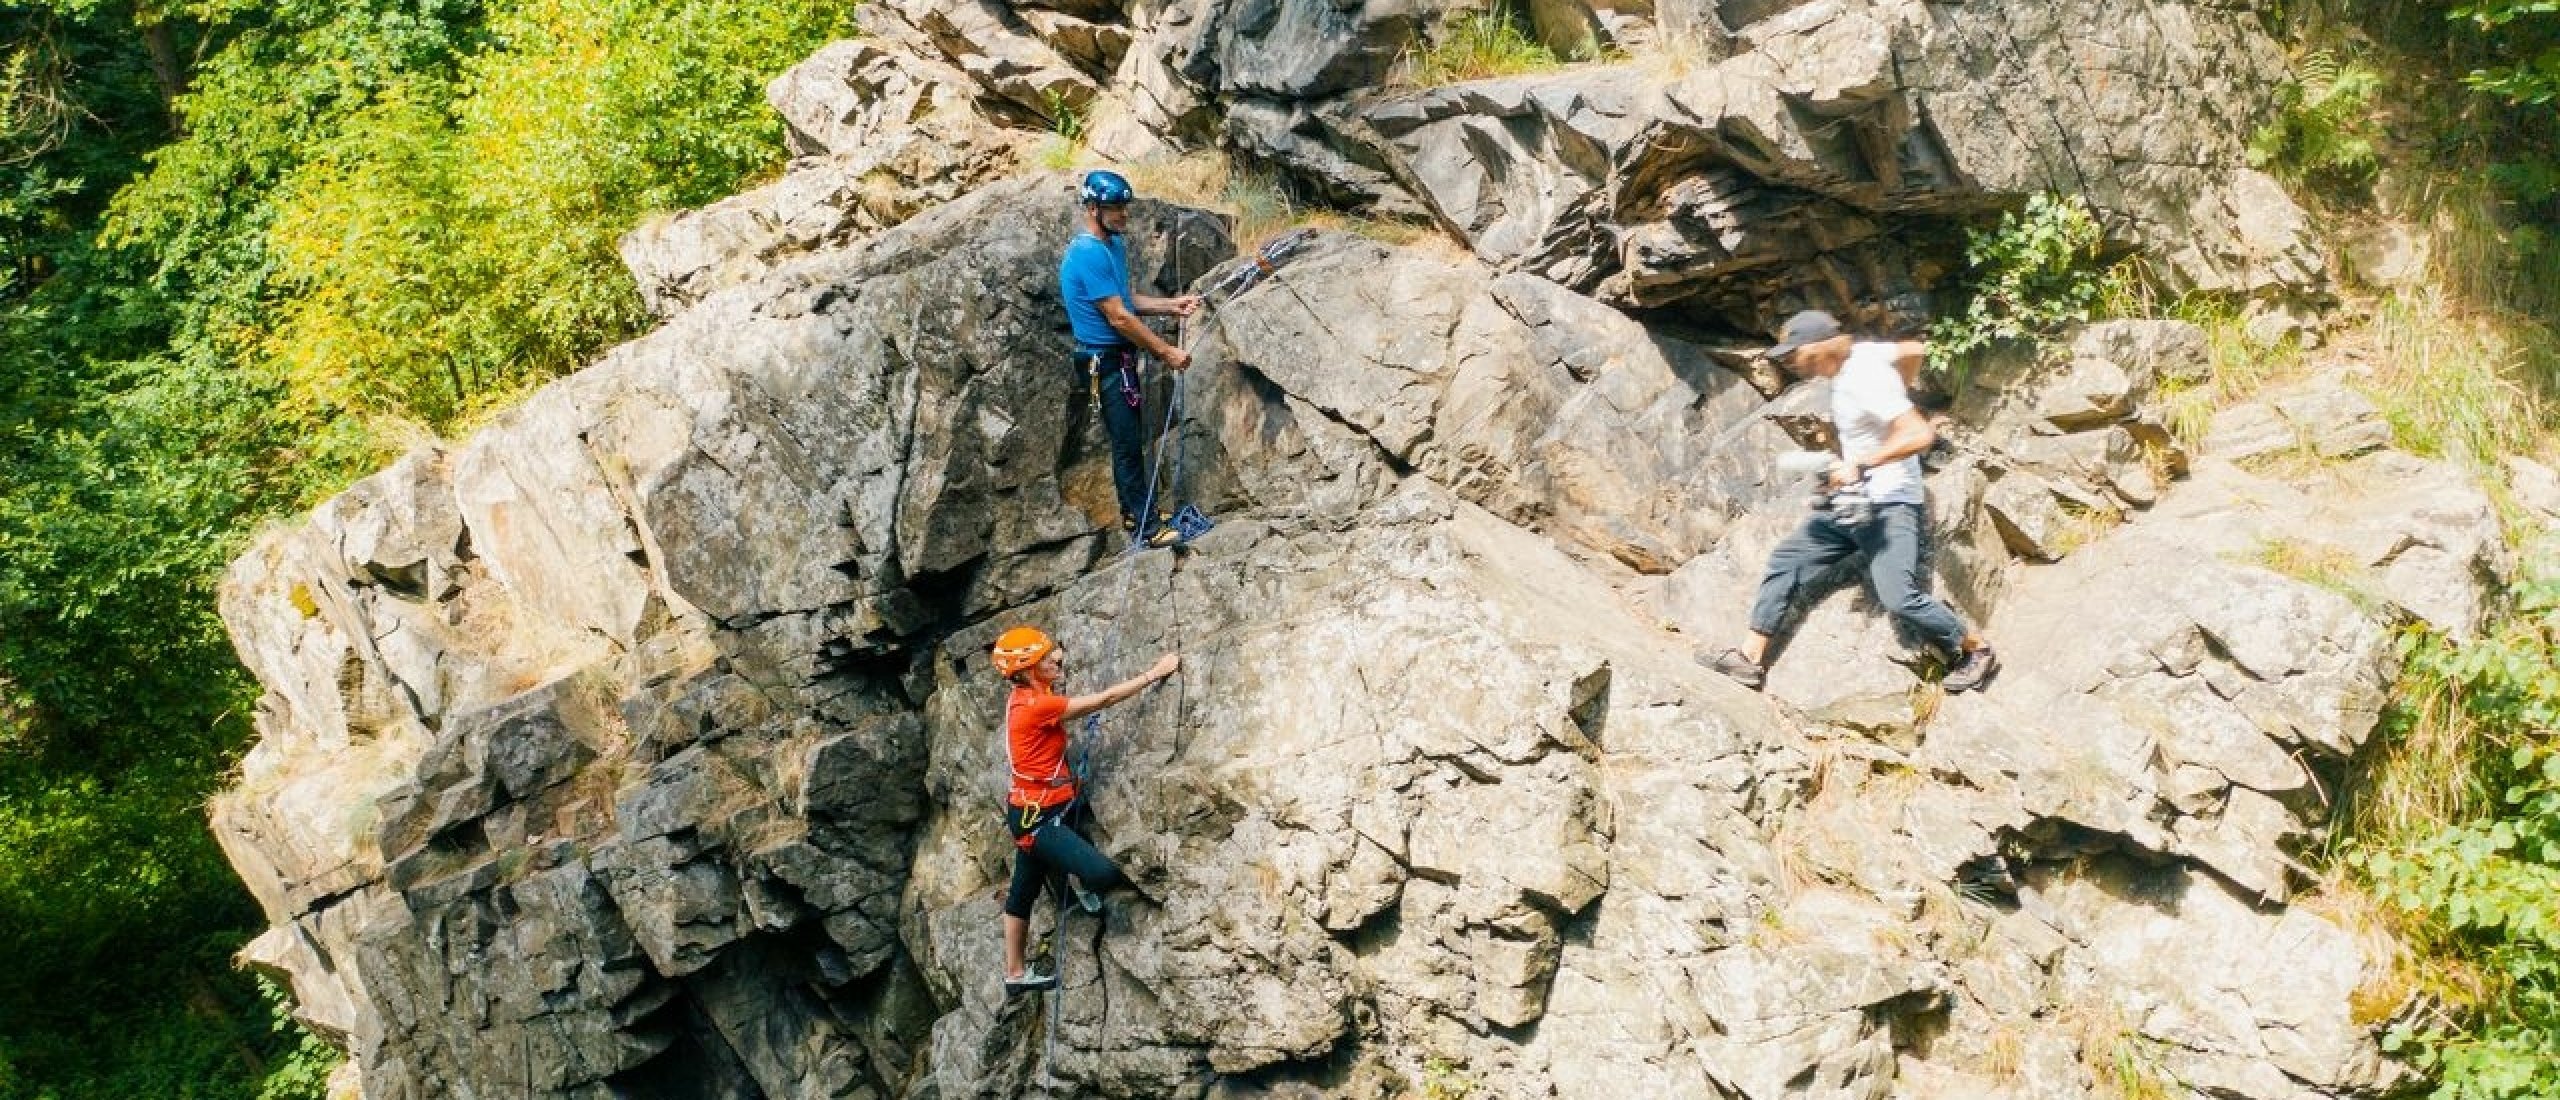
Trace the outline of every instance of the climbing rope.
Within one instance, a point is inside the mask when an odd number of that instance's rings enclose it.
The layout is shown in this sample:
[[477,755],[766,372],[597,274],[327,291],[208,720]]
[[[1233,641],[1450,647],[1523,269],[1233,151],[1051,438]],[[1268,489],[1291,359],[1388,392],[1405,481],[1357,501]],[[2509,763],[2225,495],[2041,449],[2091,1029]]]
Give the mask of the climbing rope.
[[[1143,536],[1156,519],[1159,491],[1165,484],[1165,452],[1173,449],[1172,491],[1178,500],[1183,478],[1182,452],[1173,442],[1183,409],[1184,372],[1175,371],[1162,422],[1154,438],[1145,496],[1139,511],[1140,525],[1120,554],[1118,607],[1106,636],[1103,659],[1098,667],[1108,675],[1120,665],[1121,648],[1134,604],[1135,563],[1149,549]],[[1066,946],[1064,918],[1071,902],[1064,874],[1055,878],[1051,892],[1058,903],[1059,920],[1051,935],[1052,972],[1061,983],[1050,997],[1041,1073],[1048,1083],[1055,1083],[1056,1046],[1061,1027]],[[1102,710],[1085,716],[1080,735],[1067,746],[1070,774],[1078,785],[1077,801],[1091,797],[1087,788],[1097,775],[1105,733]],[[1187,345],[1190,340],[1190,317],[1181,320],[1176,344]],[[1176,265],[1179,271],[1179,232],[1173,237]],[[1097,934],[1097,975],[1091,984],[1100,984]],[[1066,817],[1079,811],[1071,808]]]
[[[1101,669],[1108,677],[1119,667],[1127,626],[1134,608],[1135,565],[1149,548],[1141,536],[1156,517],[1160,489],[1166,488],[1166,451],[1173,452],[1170,483],[1171,499],[1180,500],[1184,483],[1185,453],[1175,438],[1184,412],[1185,372],[1175,371],[1159,430],[1155,433],[1140,527],[1120,554],[1117,609],[1107,633]],[[1221,300],[1232,300],[1267,278],[1280,283],[1322,327],[1322,317],[1279,275],[1279,266],[1305,247],[1315,235],[1313,230],[1299,230],[1269,243],[1202,295],[1202,310],[1217,311]],[[1117,741],[1108,736],[1101,710],[1085,716],[1080,735],[1067,746],[1069,773],[1078,784],[1078,802],[1090,797],[1087,788],[1116,754]],[[1045,1083],[1058,1083],[1053,1073],[1062,1014],[1065,948],[1064,917],[1070,902],[1063,873],[1055,881],[1059,920],[1052,932],[1052,972],[1062,984],[1051,993],[1041,1072]],[[1188,347],[1193,337],[1193,318],[1185,315],[1178,323],[1177,346]],[[1174,268],[1180,271],[1178,230],[1172,242]],[[1097,974],[1090,984],[1099,984],[1099,929],[1095,938]],[[1181,721],[1182,701],[1177,694],[1175,724]]]

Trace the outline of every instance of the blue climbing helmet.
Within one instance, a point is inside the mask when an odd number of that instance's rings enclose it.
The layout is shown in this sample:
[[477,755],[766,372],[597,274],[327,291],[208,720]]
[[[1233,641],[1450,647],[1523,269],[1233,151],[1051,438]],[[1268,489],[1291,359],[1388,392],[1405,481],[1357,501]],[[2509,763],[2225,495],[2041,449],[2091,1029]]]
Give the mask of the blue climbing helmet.
[[1107,170],[1094,170],[1084,175],[1079,191],[1079,202],[1085,205],[1123,205],[1134,201],[1134,190],[1127,180],[1118,173]]

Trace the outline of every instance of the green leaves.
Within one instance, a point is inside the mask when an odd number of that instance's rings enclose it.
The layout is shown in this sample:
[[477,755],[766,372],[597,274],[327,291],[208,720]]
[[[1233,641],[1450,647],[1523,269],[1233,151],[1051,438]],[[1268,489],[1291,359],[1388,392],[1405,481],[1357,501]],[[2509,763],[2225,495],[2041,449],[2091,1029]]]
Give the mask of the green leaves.
[[2470,960],[2493,987],[2457,1027],[2397,1030],[2385,1040],[2440,1077],[2434,1100],[2519,1100],[2560,1095],[2560,731],[2560,609],[2560,562],[2546,548],[2519,583],[2514,610],[2494,633],[2465,645],[2422,636],[2407,648],[2406,686],[2449,693],[2488,742],[2476,756],[2484,799],[2471,815],[2385,849],[2368,850],[2350,857],[2385,900],[2448,934],[2452,951]]
[[573,370],[604,347],[635,334],[648,319],[613,247],[619,236],[650,215],[710,201],[783,158],[781,126],[761,98],[762,83],[846,27],[844,9],[771,0],[524,0],[492,9],[487,31],[496,47],[471,55],[451,75],[421,74],[382,89],[279,183],[270,244],[277,259],[275,323],[258,346],[305,408],[345,408],[445,425],[531,385]]
[[2252,136],[2247,149],[2251,165],[2272,171],[2291,182],[2343,192],[2356,192],[2368,187],[2378,168],[2377,141],[2381,129],[2374,103],[2384,84],[2378,71],[2356,62],[2343,62],[2326,50],[2310,53],[2297,64],[2294,78],[2278,90],[2278,115]]
[[2469,22],[2501,60],[2468,73],[2466,84],[2517,104],[2540,106],[2560,100],[2560,42],[2555,42],[2555,15],[2560,15],[2560,4],[2549,0],[2476,0],[2455,5],[2449,18]]
[[1997,344],[2032,339],[2090,319],[2106,288],[2106,274],[2099,262],[2104,231],[2081,198],[2047,193],[2032,196],[2022,210],[2003,214],[1996,228],[1969,233],[1966,258],[1973,281],[1971,296],[1961,314],[1942,318],[1929,330],[1929,365],[1933,371],[1954,372],[1969,356]]
[[228,961],[259,918],[205,827],[203,804],[248,736],[255,688],[235,664],[212,607],[218,574],[257,524],[328,493],[371,465],[378,417],[438,425],[581,363],[645,322],[612,242],[649,214],[712,201],[782,159],[781,124],[761,100],[764,81],[850,27],[851,6],[763,0],[479,0],[198,0],[153,8],[154,19],[183,20],[181,54],[196,59],[175,136],[127,4],[44,0],[0,9],[0,515],[0,953],[0,1100],[261,1096],[256,1062],[273,1069],[263,1100],[316,1097],[330,1060],[308,1040],[264,1026],[273,1015]]

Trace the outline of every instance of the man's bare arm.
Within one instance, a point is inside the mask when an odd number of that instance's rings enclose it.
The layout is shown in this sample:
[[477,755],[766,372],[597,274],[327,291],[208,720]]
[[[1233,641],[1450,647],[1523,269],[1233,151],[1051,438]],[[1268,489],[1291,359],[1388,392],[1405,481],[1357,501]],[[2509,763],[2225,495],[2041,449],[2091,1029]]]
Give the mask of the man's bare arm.
[[1925,365],[1927,357],[1927,345],[1922,341],[1900,341],[1895,346],[1895,364],[1903,378],[1906,389],[1916,389],[1919,384],[1919,375]]
[[1933,445],[1936,439],[1935,429],[1926,416],[1916,409],[1908,409],[1890,423],[1883,445],[1874,453],[1863,457],[1852,456],[1852,460],[1872,468],[1924,453]]
[[1137,312],[1143,316],[1187,316],[1198,309],[1201,299],[1196,295],[1185,295],[1169,298],[1164,298],[1132,294]]
[[1187,355],[1180,355],[1179,350],[1161,338],[1124,304],[1118,295],[1099,300],[1099,307],[1106,322],[1125,339],[1161,360],[1171,362],[1179,355],[1187,363]]

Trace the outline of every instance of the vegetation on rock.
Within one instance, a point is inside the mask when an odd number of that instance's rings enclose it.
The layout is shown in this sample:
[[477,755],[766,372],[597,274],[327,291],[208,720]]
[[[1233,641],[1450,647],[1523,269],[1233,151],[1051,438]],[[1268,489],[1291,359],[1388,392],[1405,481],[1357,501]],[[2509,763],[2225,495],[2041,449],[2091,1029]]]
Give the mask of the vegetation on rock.
[[2099,259],[2105,235],[2094,214],[2080,197],[2046,193],[2032,196],[2023,209],[2003,213],[1995,226],[1969,233],[1966,254],[1970,283],[1961,309],[1938,319],[1929,330],[1929,368],[1960,383],[1966,367],[1977,354],[1998,346],[2053,335],[2069,325],[2090,320],[2106,292],[2109,273]]
[[1520,16],[1505,3],[1486,10],[1467,14],[1451,22],[1438,40],[1410,59],[1409,76],[1417,85],[1429,86],[1533,72],[1559,67],[1565,61],[1523,29]]

